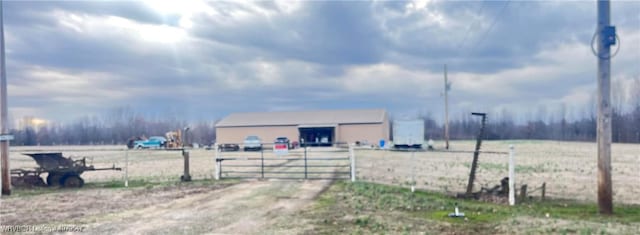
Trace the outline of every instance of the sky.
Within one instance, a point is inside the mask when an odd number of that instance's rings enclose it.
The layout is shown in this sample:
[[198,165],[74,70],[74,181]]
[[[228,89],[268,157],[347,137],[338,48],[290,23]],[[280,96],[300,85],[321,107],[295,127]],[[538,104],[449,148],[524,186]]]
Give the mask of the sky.
[[[455,118],[472,112],[509,113],[517,118],[547,117],[564,109],[569,117],[578,117],[592,109],[596,92],[597,60],[590,48],[597,21],[596,1],[243,1],[154,1],[4,1],[4,30],[10,116],[17,118],[29,116],[57,122],[71,121],[84,116],[99,116],[124,107],[149,116],[176,115],[187,120],[216,120],[234,112],[384,108],[394,117],[406,118],[427,114],[440,121],[444,115],[443,82],[445,63],[452,86],[449,96],[451,115]],[[612,1],[611,6],[611,24],[616,25],[621,47],[612,62],[613,97],[620,103],[629,104],[635,100],[631,94],[640,89],[640,1]]]

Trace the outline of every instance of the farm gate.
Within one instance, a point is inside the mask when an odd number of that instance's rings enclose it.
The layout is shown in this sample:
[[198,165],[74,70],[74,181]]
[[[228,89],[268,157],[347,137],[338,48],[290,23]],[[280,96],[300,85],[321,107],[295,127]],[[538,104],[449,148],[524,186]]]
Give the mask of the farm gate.
[[288,149],[284,151],[276,150],[275,144],[263,144],[263,147],[257,151],[238,151],[226,152],[216,147],[216,179],[227,178],[286,179],[311,179],[346,180],[351,178],[354,168],[353,149],[349,148],[346,144],[338,144],[334,143],[332,147],[306,147],[294,149]]

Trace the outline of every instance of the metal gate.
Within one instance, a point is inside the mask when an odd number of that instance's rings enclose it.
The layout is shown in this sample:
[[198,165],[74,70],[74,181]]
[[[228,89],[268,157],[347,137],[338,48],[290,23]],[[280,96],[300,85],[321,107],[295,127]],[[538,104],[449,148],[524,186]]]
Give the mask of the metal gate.
[[329,179],[333,180],[342,179],[346,180],[351,178],[354,168],[353,150],[344,148],[304,148],[293,150],[288,155],[278,155],[271,151],[262,149],[258,152],[223,152],[216,148],[216,179],[227,178],[251,178],[274,179]]

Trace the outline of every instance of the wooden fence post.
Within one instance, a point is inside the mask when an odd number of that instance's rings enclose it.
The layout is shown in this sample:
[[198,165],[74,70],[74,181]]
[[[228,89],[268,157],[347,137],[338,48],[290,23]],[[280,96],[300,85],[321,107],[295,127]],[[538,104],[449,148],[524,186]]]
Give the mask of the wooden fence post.
[[522,185],[519,197],[519,200],[522,202],[524,202],[527,196],[527,185],[525,184],[526,185]]
[[181,181],[191,181],[191,177],[189,171],[189,152],[183,149],[182,152],[184,163],[184,172],[181,178]]

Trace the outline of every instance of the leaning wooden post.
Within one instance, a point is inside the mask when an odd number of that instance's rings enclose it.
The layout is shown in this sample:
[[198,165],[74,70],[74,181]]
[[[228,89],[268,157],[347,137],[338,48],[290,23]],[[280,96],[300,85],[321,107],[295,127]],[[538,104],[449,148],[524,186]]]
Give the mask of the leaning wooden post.
[[219,159],[219,153],[220,151],[219,146],[216,142],[214,145],[215,155],[215,176],[214,176],[216,180],[220,180],[221,172],[221,167]]
[[543,201],[545,200],[546,192],[546,182],[543,182],[541,192],[541,200]]
[[465,196],[468,198],[472,197],[473,184],[474,184],[475,177],[478,161],[482,139],[484,135],[484,131],[486,123],[486,113],[472,113],[472,115],[477,116],[481,116],[482,118],[480,130],[478,134],[476,145],[475,149],[471,166],[467,188]]
[[350,160],[351,166],[351,182],[355,182],[356,180],[356,158],[354,150],[354,145],[353,143],[349,145]]
[[509,205],[513,206],[514,204],[515,206],[515,173],[514,152],[514,146],[510,144],[509,149],[509,182]]

